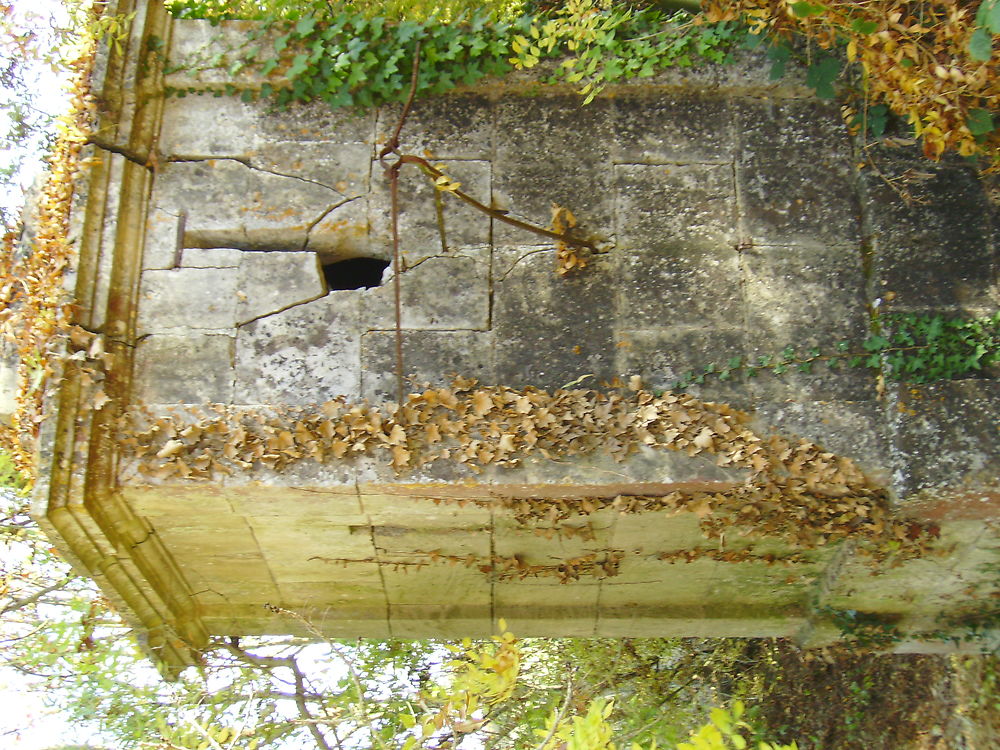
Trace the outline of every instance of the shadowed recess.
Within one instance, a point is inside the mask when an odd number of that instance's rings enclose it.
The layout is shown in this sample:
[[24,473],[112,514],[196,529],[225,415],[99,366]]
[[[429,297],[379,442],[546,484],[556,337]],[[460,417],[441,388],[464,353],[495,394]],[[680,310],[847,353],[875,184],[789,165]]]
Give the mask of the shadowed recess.
[[366,258],[360,257],[322,264],[322,272],[329,291],[346,290],[375,287],[381,285],[383,272],[389,266],[389,261],[375,258]]

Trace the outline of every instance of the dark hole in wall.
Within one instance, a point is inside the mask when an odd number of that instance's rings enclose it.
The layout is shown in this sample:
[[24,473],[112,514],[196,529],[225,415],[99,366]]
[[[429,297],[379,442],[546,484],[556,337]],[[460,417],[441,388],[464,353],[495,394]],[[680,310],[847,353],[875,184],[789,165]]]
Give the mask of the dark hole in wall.
[[357,257],[322,264],[322,271],[329,291],[346,290],[376,287],[381,285],[383,271],[389,266],[389,261],[375,258],[369,258]]

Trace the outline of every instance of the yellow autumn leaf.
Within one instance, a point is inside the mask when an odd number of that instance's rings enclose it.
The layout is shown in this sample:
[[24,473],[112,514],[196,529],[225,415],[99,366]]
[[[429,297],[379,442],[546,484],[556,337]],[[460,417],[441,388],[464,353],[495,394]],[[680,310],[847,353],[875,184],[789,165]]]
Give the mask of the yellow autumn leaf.
[[489,393],[483,390],[479,390],[474,393],[472,397],[472,405],[473,413],[478,417],[482,417],[493,409],[494,405],[491,397]]

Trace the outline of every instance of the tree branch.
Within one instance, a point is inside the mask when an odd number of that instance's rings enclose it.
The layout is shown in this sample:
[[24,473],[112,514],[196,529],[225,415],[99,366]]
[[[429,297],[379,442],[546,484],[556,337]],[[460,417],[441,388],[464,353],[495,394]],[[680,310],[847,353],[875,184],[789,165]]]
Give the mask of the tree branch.
[[321,750],[333,750],[326,739],[309,709],[308,701],[314,694],[306,689],[305,678],[294,656],[275,657],[253,654],[243,649],[233,639],[228,642],[223,642],[223,647],[239,658],[248,662],[262,667],[266,669],[277,668],[285,668],[290,670],[293,676],[295,691],[290,697],[296,705],[298,711],[310,733]]
[[29,606],[37,602],[47,594],[63,588],[77,576],[71,575],[56,583],[46,587],[25,598],[18,600],[13,600],[0,609],[0,615],[5,615],[18,610]]

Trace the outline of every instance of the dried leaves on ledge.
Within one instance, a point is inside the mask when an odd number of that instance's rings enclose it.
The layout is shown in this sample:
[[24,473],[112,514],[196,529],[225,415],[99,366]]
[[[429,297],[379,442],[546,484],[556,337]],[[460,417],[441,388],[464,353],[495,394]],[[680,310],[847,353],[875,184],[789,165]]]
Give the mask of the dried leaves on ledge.
[[[458,378],[451,388],[430,388],[411,394],[404,405],[349,404],[342,397],[316,407],[259,408],[221,405],[181,408],[158,414],[150,409],[137,409],[122,421],[120,444],[142,474],[156,481],[207,479],[263,467],[278,471],[298,461],[334,462],[364,455],[383,457],[399,473],[439,460],[459,462],[476,471],[490,465],[515,466],[531,455],[552,459],[603,452],[622,462],[641,446],[715,456],[716,464],[749,470],[747,482],[727,492],[677,492],[661,497],[626,496],[576,499],[499,499],[487,501],[509,510],[520,524],[538,526],[540,533],[586,534],[564,522],[610,506],[621,513],[661,511],[697,513],[706,539],[719,539],[731,528],[740,536],[779,538],[798,549],[814,549],[832,541],[856,538],[871,542],[876,555],[904,559],[921,555],[937,530],[891,517],[883,490],[869,482],[853,463],[805,440],[793,443],[780,436],[761,437],[748,428],[746,416],[723,404],[704,402],[687,394],[622,391],[511,389]],[[750,559],[752,551],[709,547],[695,554],[730,560]]]

